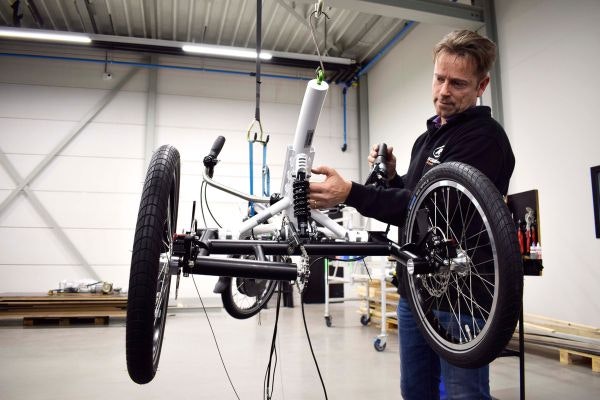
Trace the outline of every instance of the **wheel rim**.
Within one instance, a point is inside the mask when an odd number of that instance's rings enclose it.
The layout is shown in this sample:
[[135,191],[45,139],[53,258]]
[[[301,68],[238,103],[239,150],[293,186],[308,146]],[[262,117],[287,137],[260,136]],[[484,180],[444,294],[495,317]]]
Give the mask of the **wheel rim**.
[[[242,312],[251,312],[258,307],[259,309],[264,301],[265,301],[273,281],[255,279],[239,278],[234,278],[231,285],[232,299],[238,309]],[[244,286],[251,285],[259,285],[260,288],[258,294],[255,296],[246,295],[247,291]]]
[[496,308],[498,293],[498,258],[495,239],[480,203],[467,188],[453,180],[443,180],[430,185],[417,199],[407,222],[407,242],[414,242],[418,234],[416,219],[417,210],[427,209],[427,226],[433,228],[436,236],[455,241],[456,253],[444,258],[444,263],[439,263],[439,268],[436,273],[410,276],[408,282],[412,299],[419,317],[430,336],[451,351],[465,351],[478,345],[488,329]]
[[173,234],[171,212],[171,200],[169,196],[167,203],[167,214],[163,229],[161,252],[159,258],[158,273],[156,293],[156,298],[154,310],[153,337],[153,346],[152,351],[153,359],[153,363],[156,364],[159,357],[162,343],[164,330],[164,324],[167,310],[170,280],[170,265],[173,242]]

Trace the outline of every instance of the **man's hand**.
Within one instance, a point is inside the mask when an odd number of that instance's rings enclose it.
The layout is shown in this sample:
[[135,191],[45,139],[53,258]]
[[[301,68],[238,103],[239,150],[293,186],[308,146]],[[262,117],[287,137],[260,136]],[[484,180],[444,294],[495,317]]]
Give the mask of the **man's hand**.
[[326,208],[333,207],[346,201],[353,183],[344,179],[335,169],[324,166],[320,166],[312,169],[312,174],[325,175],[326,177],[325,181],[321,182],[310,182],[310,196],[309,204],[311,208]]
[[[388,174],[387,180],[393,179],[396,175],[396,158],[393,152],[393,146],[387,146],[387,153],[386,170]],[[373,145],[370,153],[368,157],[369,166],[372,167],[377,157],[379,148],[378,144]]]

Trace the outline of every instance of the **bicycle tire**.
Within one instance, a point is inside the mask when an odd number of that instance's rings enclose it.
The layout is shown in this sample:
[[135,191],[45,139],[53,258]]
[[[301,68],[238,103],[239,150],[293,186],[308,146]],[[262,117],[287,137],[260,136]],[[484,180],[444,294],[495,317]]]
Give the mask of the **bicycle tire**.
[[410,203],[403,233],[406,244],[423,238],[422,231],[426,222],[427,228],[440,238],[451,240],[454,251],[435,273],[416,274],[411,275],[405,267],[403,284],[419,329],[433,350],[453,365],[465,368],[477,368],[490,363],[500,354],[512,336],[522,308],[523,276],[522,261],[517,242],[514,222],[502,197],[492,182],[482,173],[472,166],[457,162],[448,162],[435,167],[422,177],[418,184]]
[[180,173],[180,159],[178,151],[174,147],[166,145],[158,148],[150,161],[141,198],[136,227],[133,246],[129,284],[126,323],[126,355],[128,372],[132,380],[140,385],[150,382],[156,374],[163,342],[171,278],[169,262],[172,249],[173,236],[176,231]]

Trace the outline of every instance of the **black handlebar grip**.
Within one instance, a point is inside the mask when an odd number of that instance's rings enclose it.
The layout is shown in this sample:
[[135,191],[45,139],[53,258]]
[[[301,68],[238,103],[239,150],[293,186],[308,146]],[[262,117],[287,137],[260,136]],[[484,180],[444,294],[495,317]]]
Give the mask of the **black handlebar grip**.
[[387,159],[387,147],[386,143],[381,143],[380,145],[379,143],[378,154],[375,162],[378,163],[383,163],[385,166],[385,163]]
[[225,142],[225,138],[222,136],[218,136],[211,148],[209,155],[209,157],[213,157],[211,158],[216,159],[222,149],[223,146]]
[[387,176],[387,164],[386,166],[387,158],[387,145],[384,143],[380,143],[379,146],[378,150],[378,154],[375,161],[375,164],[384,178]]

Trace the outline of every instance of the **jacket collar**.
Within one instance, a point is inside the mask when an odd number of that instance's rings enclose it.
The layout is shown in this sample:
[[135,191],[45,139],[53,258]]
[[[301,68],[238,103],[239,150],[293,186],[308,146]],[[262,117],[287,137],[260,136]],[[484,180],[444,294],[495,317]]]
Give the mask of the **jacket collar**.
[[432,132],[437,131],[440,127],[445,126],[452,126],[466,119],[478,116],[491,116],[491,111],[490,107],[486,106],[474,106],[458,114],[453,115],[448,118],[445,125],[440,124],[441,118],[437,115],[436,115],[428,119],[426,123],[428,132]]

